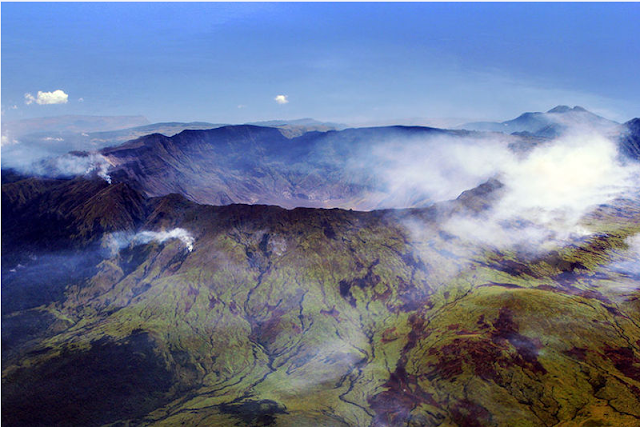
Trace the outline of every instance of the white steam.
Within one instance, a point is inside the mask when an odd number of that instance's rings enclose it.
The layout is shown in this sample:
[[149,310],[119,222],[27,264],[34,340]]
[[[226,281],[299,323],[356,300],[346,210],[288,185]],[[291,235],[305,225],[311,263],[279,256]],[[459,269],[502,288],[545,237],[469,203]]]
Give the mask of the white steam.
[[169,231],[154,232],[152,231],[143,231],[135,234],[132,240],[132,244],[136,245],[141,244],[146,244],[152,241],[155,241],[159,243],[163,243],[168,240],[173,239],[178,239],[183,242],[183,243],[190,253],[193,249],[194,239],[189,232],[181,228],[175,228]]
[[352,167],[373,170],[382,185],[382,190],[387,194],[392,195],[392,200],[383,202],[380,208],[397,208],[411,205],[413,201],[423,199],[433,202],[455,199],[462,192],[478,185],[499,173],[501,165],[514,160],[515,155],[508,150],[508,142],[501,138],[481,140],[446,137],[437,137],[425,140],[397,141],[373,146],[370,153],[359,157],[363,160],[352,161]]
[[105,157],[97,153],[85,155],[81,155],[67,154],[37,162],[20,164],[13,166],[20,172],[38,176],[57,177],[82,176],[95,174],[106,181],[111,185],[111,179],[109,172],[112,165]]
[[506,191],[504,196],[489,213],[488,222],[484,227],[489,228],[498,224],[519,222],[518,227],[513,228],[518,234],[514,236],[507,236],[510,240],[540,244],[547,242],[558,243],[589,234],[588,230],[580,225],[580,220],[598,205],[608,203],[631,192],[638,181],[638,165],[624,165],[619,162],[616,144],[603,136],[591,134],[570,136],[557,140],[553,144],[537,147],[524,159],[504,164],[499,178],[505,185]]
[[582,216],[588,208],[596,204],[605,203],[622,194],[633,184],[637,168],[622,165],[617,159],[618,155],[616,145],[607,138],[597,135],[578,135],[561,139],[550,145],[537,147],[528,157],[520,161],[510,162],[503,165],[502,179],[510,191],[502,202],[500,209],[509,213],[520,213],[532,210],[541,210],[546,213],[562,212],[576,216]]
[[478,214],[455,214],[441,224],[444,230],[465,240],[502,248],[520,246],[542,249],[588,235],[590,231],[581,226],[581,219],[596,207],[632,193],[639,186],[640,168],[636,163],[621,163],[616,143],[602,135],[590,132],[573,132],[550,142],[531,147],[526,152],[510,150],[506,137],[471,139],[443,137],[422,141],[385,144],[372,148],[370,156],[361,161],[376,170],[377,177],[388,193],[393,195],[392,204],[402,203],[409,204],[422,201],[435,202],[454,199],[464,191],[474,188],[491,178],[497,178],[504,186],[500,191],[500,198],[487,210]]
[[638,165],[623,165],[619,160],[616,145],[604,136],[583,134],[564,137],[550,144],[537,147],[524,159],[513,159],[502,164],[498,171],[499,180],[505,184],[503,197],[487,212],[479,218],[455,216],[446,225],[447,231],[499,247],[526,246],[531,250],[537,248],[543,250],[587,235],[591,232],[581,225],[581,219],[600,204],[605,204],[632,192],[638,181]]
[[181,241],[189,252],[193,251],[194,239],[188,231],[182,228],[175,228],[168,231],[141,231],[136,233],[118,232],[105,235],[103,245],[110,250],[112,256],[125,247],[134,246],[149,243],[153,241],[157,242],[161,244],[169,240],[176,239]]

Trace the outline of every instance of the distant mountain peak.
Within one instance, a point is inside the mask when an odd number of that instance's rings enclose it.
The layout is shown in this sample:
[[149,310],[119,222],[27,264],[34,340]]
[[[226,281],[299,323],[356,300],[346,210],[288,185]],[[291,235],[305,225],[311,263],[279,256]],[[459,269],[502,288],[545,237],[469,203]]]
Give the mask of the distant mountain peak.
[[587,112],[589,111],[580,106],[575,106],[572,108],[568,106],[564,105],[559,105],[548,111],[546,112],[549,113],[557,113],[578,112]]
[[456,127],[458,129],[463,129],[481,131],[489,131],[523,135],[530,135],[545,138],[553,138],[557,137],[569,128],[579,126],[596,129],[604,130],[611,129],[619,124],[617,122],[610,120],[593,113],[580,106],[570,107],[566,105],[559,105],[545,112],[526,112],[514,119],[502,122],[476,122],[463,124]]

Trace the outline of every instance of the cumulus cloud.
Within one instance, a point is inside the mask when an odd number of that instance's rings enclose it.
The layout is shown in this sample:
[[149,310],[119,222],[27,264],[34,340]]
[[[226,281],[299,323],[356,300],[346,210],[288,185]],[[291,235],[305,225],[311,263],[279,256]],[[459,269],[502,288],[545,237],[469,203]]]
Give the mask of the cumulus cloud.
[[124,232],[118,232],[105,235],[103,245],[110,250],[112,257],[120,250],[129,246],[135,246],[149,243],[153,241],[157,242],[161,244],[169,240],[177,239],[181,241],[190,253],[193,249],[193,245],[195,240],[189,232],[182,228],[175,228],[168,231],[141,231],[136,233]]
[[40,105],[60,104],[64,104],[68,102],[68,95],[62,90],[59,89],[52,92],[48,92],[38,91],[35,97],[30,93],[25,93],[25,103],[29,105],[35,102]]
[[277,103],[281,105],[286,104],[289,102],[288,97],[287,95],[277,95],[274,99]]

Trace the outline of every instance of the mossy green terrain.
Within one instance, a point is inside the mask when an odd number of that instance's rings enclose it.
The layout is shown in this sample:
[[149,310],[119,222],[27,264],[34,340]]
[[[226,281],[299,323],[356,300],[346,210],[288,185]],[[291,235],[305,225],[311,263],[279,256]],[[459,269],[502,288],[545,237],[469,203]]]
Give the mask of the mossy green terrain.
[[[575,244],[535,255],[479,246],[443,232],[439,223],[448,212],[483,210],[485,192],[469,193],[449,204],[419,210],[364,212],[235,205],[220,207],[196,205],[175,195],[145,200],[127,187],[100,187],[97,192],[83,192],[74,205],[55,216],[75,253],[94,251],[111,231],[184,228],[196,238],[192,252],[178,239],[128,246],[111,254],[89,259],[88,274],[66,283],[61,294],[38,306],[3,309],[2,421],[9,425],[407,426],[640,426],[640,323],[637,277],[613,267],[629,260],[628,238],[640,231],[640,205],[626,200],[600,209],[584,221],[595,233]],[[50,193],[91,184],[70,181],[43,186],[21,181],[3,186],[3,205],[32,220],[52,217],[51,208],[41,213],[42,200],[56,200]],[[3,218],[3,237],[28,239]],[[118,216],[101,214],[100,206],[117,206]],[[33,329],[22,333],[10,322],[24,326],[29,318]]]

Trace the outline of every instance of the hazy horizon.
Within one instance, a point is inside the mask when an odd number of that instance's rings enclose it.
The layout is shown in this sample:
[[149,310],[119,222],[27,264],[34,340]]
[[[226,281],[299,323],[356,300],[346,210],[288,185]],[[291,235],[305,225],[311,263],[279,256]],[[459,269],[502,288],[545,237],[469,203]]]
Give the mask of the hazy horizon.
[[528,111],[546,111],[558,104],[580,105],[597,114],[624,123],[640,112],[640,86],[636,74],[640,49],[635,26],[640,16],[638,4],[548,3],[532,4],[520,3],[412,4],[386,3],[4,3],[2,9],[2,121],[73,114],[84,115],[144,115],[150,122],[197,121],[236,123],[309,117],[319,120],[353,124],[369,124],[423,120],[508,120]]

